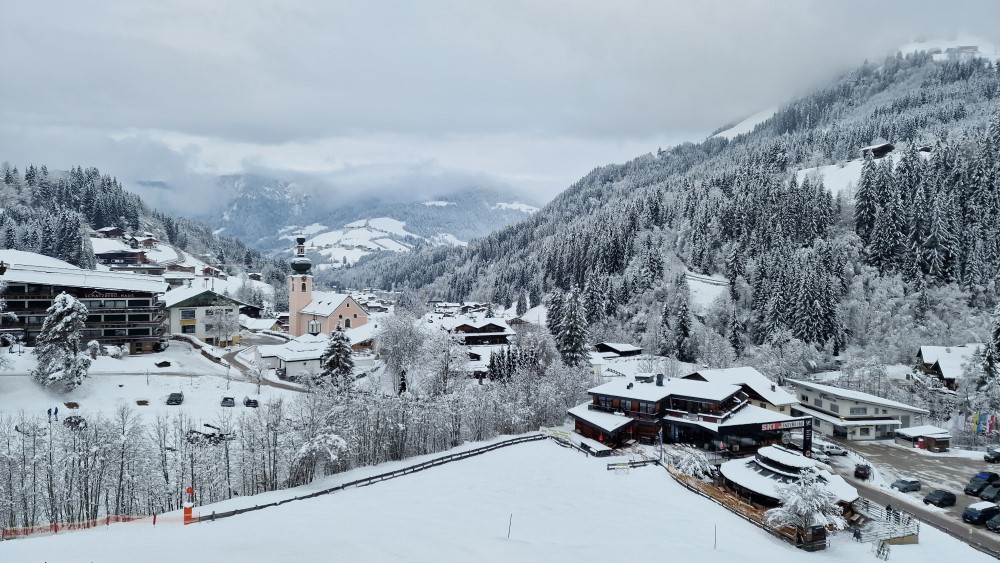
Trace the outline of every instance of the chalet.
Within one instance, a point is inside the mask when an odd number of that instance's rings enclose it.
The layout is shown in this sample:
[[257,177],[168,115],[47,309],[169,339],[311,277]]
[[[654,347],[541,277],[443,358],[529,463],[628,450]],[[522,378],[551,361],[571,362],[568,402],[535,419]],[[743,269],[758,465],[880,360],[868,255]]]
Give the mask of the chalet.
[[114,226],[110,226],[97,229],[96,233],[103,238],[110,239],[115,239],[120,238],[124,236],[124,230],[118,227]]
[[759,447],[779,442],[782,431],[803,427],[811,423],[807,417],[795,418],[751,405],[748,395],[737,385],[664,377],[660,374],[653,381],[619,378],[590,389],[591,400],[567,411],[575,423],[575,431],[586,438],[614,447],[636,440],[647,443],[655,442],[660,437],[667,442],[694,443],[713,450],[753,451]]
[[964,367],[983,347],[983,343],[969,343],[961,345],[948,347],[942,346],[921,346],[917,354],[917,368],[924,373],[935,377],[942,381],[948,389],[954,390],[957,386],[957,382],[963,377]]
[[247,278],[250,280],[257,281],[262,281],[262,274],[257,272],[251,272],[247,274]]
[[194,274],[196,269],[194,265],[186,265],[182,263],[175,263],[173,264],[168,264],[166,268],[168,272],[172,272],[187,273]]
[[160,241],[154,237],[148,234],[144,234],[137,236],[131,236],[126,239],[126,242],[133,248],[145,248],[147,249],[156,248]]
[[294,336],[300,336],[306,334],[330,333],[339,328],[346,329],[361,327],[369,322],[369,314],[351,295],[331,292],[313,291],[313,278],[311,274],[311,261],[305,255],[305,238],[301,236],[297,238],[296,256],[291,262],[292,274],[288,276],[289,290],[289,312],[288,333]]
[[799,416],[810,416],[814,419],[813,428],[824,434],[854,440],[869,440],[888,437],[898,428],[909,428],[929,414],[927,410],[862,392],[809,382],[787,379],[786,384],[796,395],[799,403],[791,408],[792,414]]
[[473,318],[459,317],[459,318],[443,320],[442,326],[460,342],[465,346],[507,345],[515,334],[513,330],[509,327],[504,319],[496,318]]
[[146,263],[148,262],[145,250],[138,249],[124,248],[117,250],[98,251],[95,247],[94,255],[98,263],[111,266],[134,266]]
[[[167,292],[163,298],[168,312],[169,322],[169,330],[171,334],[186,334],[197,338],[211,345],[224,346],[240,342],[239,328],[239,307],[244,303],[204,287],[181,287]],[[230,315],[231,323],[216,318],[218,314]],[[223,335],[214,327],[218,323],[228,328]]]
[[317,373],[321,370],[321,359],[329,340],[327,336],[322,334],[305,334],[279,345],[260,345],[255,348],[256,361],[266,368],[274,369],[277,376],[282,379],[294,379],[306,372]]
[[162,276],[165,272],[165,267],[155,262],[147,262],[147,263],[128,265],[113,265],[108,268],[112,271],[131,272],[129,273],[157,276]]
[[229,276],[222,270],[213,266],[205,265],[201,270],[200,275],[207,277],[211,277],[225,279]]
[[594,350],[599,353],[604,354],[614,354],[614,357],[630,357],[642,355],[642,348],[629,344],[603,342],[594,345]]
[[171,271],[168,264],[167,270],[161,275],[166,283],[172,288],[176,288],[185,286],[192,285],[196,277],[193,273],[189,273],[181,271]]
[[162,278],[114,272],[84,270],[62,261],[37,254],[12,250],[0,250],[0,259],[5,266],[0,273],[0,280],[8,285],[3,295],[7,312],[17,315],[17,321],[3,320],[4,329],[16,328],[26,344],[32,344],[42,326],[48,308],[56,296],[63,292],[75,297],[89,309],[83,332],[83,341],[96,340],[103,345],[124,347],[131,353],[152,352],[165,348],[164,303],[161,296],[168,289]]
[[685,379],[705,381],[712,383],[720,383],[738,385],[750,399],[751,403],[768,410],[784,413],[789,412],[792,407],[798,404],[796,397],[774,383],[754,368],[746,366],[725,369],[711,370],[701,370],[688,375]]
[[894,150],[895,146],[892,144],[887,142],[872,145],[861,148],[860,150],[862,158],[870,156],[873,159],[880,159],[884,157]]

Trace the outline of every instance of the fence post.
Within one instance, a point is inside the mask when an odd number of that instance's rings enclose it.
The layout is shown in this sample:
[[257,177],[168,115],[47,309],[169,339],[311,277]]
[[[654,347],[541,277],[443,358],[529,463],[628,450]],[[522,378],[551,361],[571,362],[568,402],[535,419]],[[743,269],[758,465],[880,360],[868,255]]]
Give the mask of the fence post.
[[157,515],[154,512],[152,524],[155,526],[156,524]]

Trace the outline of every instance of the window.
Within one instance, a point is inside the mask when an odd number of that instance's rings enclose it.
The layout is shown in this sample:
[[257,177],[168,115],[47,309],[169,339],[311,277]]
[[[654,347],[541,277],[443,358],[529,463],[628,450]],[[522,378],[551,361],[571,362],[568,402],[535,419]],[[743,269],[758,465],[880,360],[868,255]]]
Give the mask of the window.
[[853,415],[866,415],[867,413],[867,407],[851,407],[850,410],[850,414]]
[[863,427],[861,428],[860,429],[860,435],[863,436],[869,436],[870,434],[870,427]]
[[802,395],[800,400],[805,403],[809,403],[809,399],[807,395],[804,394]]
[[346,319],[344,322],[345,328],[351,328],[351,319]]
[[196,331],[196,326],[194,325],[187,325],[181,327],[181,333],[184,334],[194,334]]
[[823,404],[821,399],[817,397],[813,399],[813,404],[817,407],[822,407]]
[[785,406],[780,406],[779,409],[780,412],[785,412],[786,408]]
[[353,318],[357,319],[355,318],[357,318],[357,314],[353,314]]
[[829,409],[830,411],[835,413],[839,413],[839,405],[834,403],[830,403],[829,405]]
[[348,308],[350,307],[350,303],[348,302],[346,305],[347,309]]
[[180,312],[180,320],[194,320],[196,311],[193,309],[182,309]]

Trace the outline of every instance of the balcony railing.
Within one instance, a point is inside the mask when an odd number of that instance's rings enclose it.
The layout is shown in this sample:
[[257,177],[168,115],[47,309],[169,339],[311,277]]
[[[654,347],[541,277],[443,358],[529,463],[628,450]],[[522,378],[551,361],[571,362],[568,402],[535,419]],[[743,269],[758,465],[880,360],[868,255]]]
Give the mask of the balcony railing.
[[630,418],[634,418],[644,420],[656,420],[660,418],[661,414],[657,413],[649,413],[635,410],[610,407],[592,403],[588,405],[588,409],[591,410],[613,414],[616,413],[621,413]]

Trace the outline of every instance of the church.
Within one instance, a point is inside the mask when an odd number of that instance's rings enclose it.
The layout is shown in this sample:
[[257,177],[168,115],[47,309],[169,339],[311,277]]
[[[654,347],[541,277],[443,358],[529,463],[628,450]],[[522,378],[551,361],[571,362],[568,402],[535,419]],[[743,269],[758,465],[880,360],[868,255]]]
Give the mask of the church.
[[311,261],[305,254],[305,237],[299,236],[296,240],[296,255],[290,263],[292,272],[289,276],[289,310],[288,333],[293,336],[300,336],[307,334],[330,333],[338,329],[348,329],[360,327],[370,322],[368,312],[353,298],[347,294],[313,291],[313,278],[311,274]]

